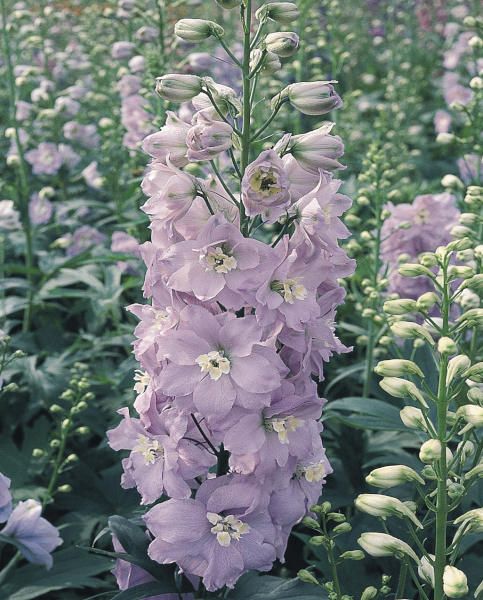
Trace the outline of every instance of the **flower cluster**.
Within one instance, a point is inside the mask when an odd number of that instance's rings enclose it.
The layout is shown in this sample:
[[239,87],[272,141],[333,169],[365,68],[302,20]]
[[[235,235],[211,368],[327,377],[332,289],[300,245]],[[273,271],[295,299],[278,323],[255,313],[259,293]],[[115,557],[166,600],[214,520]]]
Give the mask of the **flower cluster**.
[[45,518],[41,517],[42,507],[38,501],[31,499],[20,501],[14,508],[12,504],[12,497],[10,491],[10,479],[0,472],[0,523],[5,523],[4,527],[0,530],[0,534],[6,539],[12,539],[12,543],[19,549],[21,553],[29,562],[51,568],[53,561],[51,554],[54,549],[61,544],[62,540],[59,536],[57,528],[48,522]]
[[[351,202],[338,192],[341,183],[332,176],[344,149],[340,139],[330,134],[333,124],[327,123],[309,134],[287,135],[249,164],[250,123],[245,119],[242,133],[235,125],[251,98],[208,78],[185,74],[159,77],[156,90],[165,99],[181,102],[191,100],[195,111],[189,124],[170,111],[163,128],[144,139],[143,148],[152,158],[141,186],[148,199],[143,209],[151,218],[152,239],[140,248],[147,267],[144,289],[152,304],[129,307],[140,320],[136,330],[135,354],[143,369],[136,373],[136,418],[122,408],[123,422],[108,434],[111,447],[131,452],[123,461],[123,487],[137,487],[143,504],[152,504],[165,495],[171,498],[150,509],[144,519],[153,538],[148,555],[160,563],[177,563],[185,573],[200,576],[208,591],[231,585],[248,569],[270,570],[276,557],[282,561],[290,532],[318,499],[326,476],[331,470],[322,444],[320,418],[322,403],[312,376],[324,379],[324,363],[335,353],[349,350],[335,337],[334,314],[345,293],[337,280],[353,271],[353,263],[337,243],[350,234],[339,218]],[[323,114],[342,105],[330,82],[290,85],[271,101],[275,114],[286,101],[307,114]],[[176,32],[183,37],[222,35],[222,29],[212,22],[186,19],[177,23]],[[297,35],[270,38],[273,52],[285,56]],[[228,163],[231,157],[239,177],[229,181],[217,165]],[[260,69],[267,53],[261,52],[255,69]],[[234,148],[241,148],[240,162],[236,162]],[[256,13],[264,24],[268,14]]]

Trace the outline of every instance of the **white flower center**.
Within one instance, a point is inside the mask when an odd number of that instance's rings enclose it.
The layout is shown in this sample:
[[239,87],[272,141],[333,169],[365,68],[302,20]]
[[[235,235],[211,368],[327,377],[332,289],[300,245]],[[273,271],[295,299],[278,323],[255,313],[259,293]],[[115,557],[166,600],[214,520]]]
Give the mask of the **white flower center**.
[[309,483],[322,481],[321,480],[327,475],[326,468],[324,461],[307,465],[298,465],[296,473],[298,477],[304,477]]
[[146,465],[151,465],[155,463],[157,459],[164,455],[164,450],[162,446],[158,440],[148,438],[147,436],[141,435],[138,438],[138,444],[133,448],[133,452],[136,452],[142,454]]
[[133,389],[139,394],[144,393],[151,380],[150,375],[146,372],[141,371],[136,369],[134,377],[135,384]]
[[332,213],[332,207],[330,204],[321,208],[324,219],[325,224],[328,225],[330,224]]
[[229,547],[232,539],[239,541],[242,535],[250,531],[249,525],[232,515],[224,517],[216,513],[207,512],[207,520],[213,525],[211,532],[216,535],[219,544],[224,547]]
[[224,356],[222,352],[216,351],[212,351],[207,354],[200,355],[196,358],[196,362],[200,367],[202,373],[207,372],[213,380],[217,381],[221,376],[230,372],[230,361]]
[[416,214],[414,219],[415,223],[420,224],[424,224],[429,222],[430,214],[428,210],[429,209],[424,208],[419,211]]
[[163,309],[153,309],[154,317],[155,324],[158,329],[163,329],[169,316],[169,314],[167,310]]
[[200,259],[204,264],[207,271],[212,270],[218,273],[227,273],[237,268],[237,260],[228,254],[220,247],[207,249],[207,252],[201,255]]
[[264,424],[265,430],[271,432],[277,432],[279,441],[283,444],[289,444],[288,433],[297,430],[303,423],[303,421],[292,415],[285,417],[280,417],[265,419]]
[[293,304],[297,300],[304,300],[307,296],[307,290],[304,285],[300,283],[300,278],[292,278],[282,281],[276,280],[271,283],[271,289],[281,295],[286,303]]

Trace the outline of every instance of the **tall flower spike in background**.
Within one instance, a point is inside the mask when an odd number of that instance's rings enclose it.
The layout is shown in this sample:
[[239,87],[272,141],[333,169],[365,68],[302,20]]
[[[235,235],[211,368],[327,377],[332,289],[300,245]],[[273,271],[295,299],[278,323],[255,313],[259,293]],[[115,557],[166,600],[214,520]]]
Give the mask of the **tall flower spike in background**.
[[208,592],[232,585],[248,570],[270,571],[276,558],[283,560],[290,532],[318,500],[326,477],[331,471],[320,436],[321,400],[312,376],[324,378],[324,364],[334,353],[349,351],[335,336],[335,312],[345,295],[338,278],[352,273],[353,264],[337,242],[350,234],[339,219],[351,201],[337,191],[340,184],[332,175],[344,150],[341,139],[331,134],[332,122],[309,134],[276,138],[269,128],[279,111],[288,103],[306,114],[323,115],[343,104],[330,81],[291,84],[272,99],[270,112],[257,130],[250,118],[256,103],[265,97],[257,85],[265,63],[295,54],[299,37],[293,32],[268,32],[269,24],[289,22],[298,9],[291,3],[268,3],[254,14],[251,0],[218,4],[228,9],[240,4],[243,47],[241,60],[232,52],[218,23],[199,19],[181,19],[174,29],[182,40],[197,41],[215,37],[240,73],[242,94],[207,77],[174,73],[157,78],[157,93],[168,102],[192,102],[192,116],[189,122],[169,111],[165,126],[145,139],[142,147],[152,158],[142,184],[148,200],[143,209],[151,216],[152,239],[140,248],[147,267],[144,290],[152,304],[130,307],[140,319],[134,351],[142,369],[136,377],[136,419],[123,409],[123,422],[108,434],[113,449],[127,449],[122,486],[137,488],[145,505],[169,495],[170,500],[156,504],[143,517],[153,539],[147,553],[157,563],[176,563],[185,575],[199,577]]

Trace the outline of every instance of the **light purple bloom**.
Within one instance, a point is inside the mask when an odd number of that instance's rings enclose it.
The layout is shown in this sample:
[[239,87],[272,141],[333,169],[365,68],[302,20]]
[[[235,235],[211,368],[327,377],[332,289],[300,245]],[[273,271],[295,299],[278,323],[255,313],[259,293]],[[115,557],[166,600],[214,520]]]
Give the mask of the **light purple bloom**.
[[4,528],[0,531],[3,535],[14,538],[20,545],[20,551],[29,562],[45,566],[49,569],[53,565],[53,560],[51,554],[54,549],[62,543],[61,539],[56,528],[45,519],[41,515],[42,508],[40,503],[32,499],[19,502],[16,507],[12,511]]
[[0,472],[0,523],[5,522],[8,518],[12,511],[12,498],[9,487],[10,489],[11,480]]
[[31,197],[29,204],[29,214],[31,222],[35,225],[39,225],[47,223],[50,219],[52,215],[53,210],[53,206],[51,202],[45,197],[41,197],[38,193],[34,193]]
[[72,235],[71,242],[66,252],[67,256],[75,256],[96,245],[103,243],[106,236],[96,229],[86,225],[77,229]]
[[187,158],[192,161],[206,161],[212,159],[222,152],[228,150],[232,144],[232,135],[233,131],[230,125],[213,117],[209,108],[196,113],[193,119],[193,126],[188,130],[186,139],[187,149]]
[[36,149],[26,152],[25,157],[28,162],[32,165],[32,170],[35,175],[54,175],[58,172],[62,165],[62,158],[57,146],[55,144],[47,142],[41,142]]
[[185,571],[202,577],[206,590],[213,591],[224,586],[233,587],[237,580],[245,571],[256,568],[261,571],[269,571],[275,558],[275,545],[276,531],[267,512],[268,497],[259,484],[241,476],[224,476],[204,482],[198,491],[196,499],[170,500],[154,507],[145,516],[146,524],[155,538],[148,548],[150,557],[163,564],[175,562]]
[[247,215],[252,216],[261,215],[264,221],[274,222],[285,212],[289,205],[291,200],[288,177],[285,172],[283,162],[273,150],[268,150],[261,153],[258,158],[247,167],[242,182],[242,199]]
[[111,57],[117,60],[131,58],[135,51],[135,44],[127,41],[120,41],[114,43],[111,50]]

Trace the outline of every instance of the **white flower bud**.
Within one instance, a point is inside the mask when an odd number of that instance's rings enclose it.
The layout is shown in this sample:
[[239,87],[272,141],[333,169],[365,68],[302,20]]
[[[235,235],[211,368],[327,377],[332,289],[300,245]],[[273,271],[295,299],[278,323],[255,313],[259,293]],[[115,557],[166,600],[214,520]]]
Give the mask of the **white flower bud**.
[[299,11],[297,6],[291,2],[269,2],[257,10],[255,14],[257,20],[268,18],[279,23],[288,25],[294,22],[299,16]]
[[[281,62],[279,57],[272,52],[265,51],[265,53],[259,49],[255,49],[251,52],[250,59],[250,70],[253,70],[258,67],[261,67],[261,70],[266,73],[271,74],[275,73],[280,70],[281,66]],[[260,66],[260,62],[263,58],[263,62]]]
[[395,516],[399,518],[409,518],[417,528],[422,528],[422,525],[410,509],[402,502],[398,499],[393,497],[380,494],[360,494],[355,501],[355,505],[357,509],[370,515],[385,518],[391,516]]
[[[420,449],[419,455],[419,459],[424,463],[428,464],[441,459],[442,445],[440,441],[436,439],[430,439],[423,443]],[[449,463],[453,456],[451,451],[446,446],[446,462]]]
[[303,114],[312,115],[323,115],[342,106],[342,100],[333,88],[332,83],[338,83],[332,80],[330,81],[302,82],[291,84],[284,89],[281,93],[281,97],[287,97],[291,105]]
[[457,279],[468,279],[472,278],[475,274],[474,270],[470,267],[466,266],[452,266],[448,268],[449,281]]
[[402,359],[390,359],[388,360],[380,361],[374,369],[375,373],[383,377],[398,377],[415,375],[424,379],[424,374],[418,366],[413,361]]
[[361,534],[358,540],[358,544],[370,555],[374,557],[397,556],[395,557],[401,558],[405,556],[412,558],[415,562],[419,562],[416,554],[408,544],[397,538],[388,534],[372,532],[366,532]]
[[399,299],[397,300],[389,300],[384,302],[383,309],[387,314],[394,315],[404,315],[418,310],[418,306],[415,300],[409,299]]
[[466,596],[469,590],[468,588],[466,575],[460,570],[455,567],[447,565],[444,569],[443,580],[443,588],[444,592],[448,598],[460,598]]
[[459,297],[458,302],[463,309],[466,310],[474,308],[478,308],[480,305],[480,298],[477,294],[472,291],[468,289],[464,289],[461,293]]
[[467,393],[467,397],[470,402],[477,404],[483,405],[483,390],[481,387],[475,386],[469,389]]
[[478,362],[473,365],[466,371],[465,376],[466,378],[478,383],[483,383],[483,362]]
[[383,489],[388,489],[412,481],[418,482],[422,485],[424,485],[424,481],[415,470],[405,465],[392,465],[375,469],[368,474],[365,479],[368,484]]
[[454,354],[459,350],[456,344],[451,338],[447,337],[443,337],[438,341],[437,347],[439,354],[447,354],[449,355]]
[[296,53],[299,47],[299,38],[297,34],[293,32],[277,32],[268,34],[265,39],[265,48],[269,51],[274,53],[282,57],[289,57]]
[[439,298],[437,294],[433,292],[426,292],[419,297],[416,302],[418,309],[426,312],[430,310],[433,306],[439,302]]
[[457,189],[463,189],[464,185],[462,181],[456,176],[451,174],[448,174],[443,177],[441,181],[441,185],[446,188]]
[[454,520],[454,524],[459,526],[453,539],[453,544],[460,539],[462,535],[473,533],[483,533],[483,508],[478,508],[468,511]]
[[457,377],[459,377],[471,366],[471,361],[468,356],[464,355],[457,355],[451,359],[448,363],[447,373],[446,380],[446,385],[449,386],[452,381]]
[[428,268],[423,265],[416,263],[410,263],[401,265],[398,269],[398,273],[403,276],[408,277],[413,277],[426,276],[434,278],[434,274]]
[[460,454],[460,458],[463,463],[470,457],[474,455],[475,447],[474,443],[469,440],[464,442],[460,442],[457,447],[457,450]]
[[378,594],[379,593],[377,589],[373,586],[369,586],[364,589],[362,594],[361,596],[361,600],[373,600]]
[[[421,579],[434,588],[434,569],[427,557],[423,556],[420,561],[418,568],[418,574]],[[429,553],[429,556],[434,562],[435,556]]]
[[183,40],[193,42],[200,42],[212,36],[221,37],[224,35],[224,31],[222,27],[216,23],[212,21],[201,19],[180,19],[175,26],[175,34]]
[[190,100],[202,91],[202,79],[196,75],[178,74],[166,74],[156,79],[156,93],[164,99],[175,102],[182,102]]
[[409,397],[418,402],[425,408],[429,407],[421,392],[414,383],[398,377],[384,377],[379,383],[380,387],[390,395],[399,398],[405,398]]
[[419,338],[425,340],[432,345],[434,345],[434,341],[432,337],[428,331],[422,325],[415,323],[407,321],[401,321],[393,323],[390,327],[391,331],[398,337],[405,339],[410,339]]
[[481,462],[473,468],[471,469],[465,474],[464,479],[465,481],[474,478],[482,478],[483,476],[483,462]]
[[445,145],[453,143],[456,138],[454,134],[446,133],[439,133],[436,138],[436,141],[438,144]]
[[418,408],[410,406],[405,406],[400,412],[400,417],[405,426],[412,429],[427,431],[427,426],[424,420],[422,411]]
[[470,404],[459,407],[456,412],[457,416],[465,420],[469,424],[476,428],[483,427],[483,407],[471,404]]

